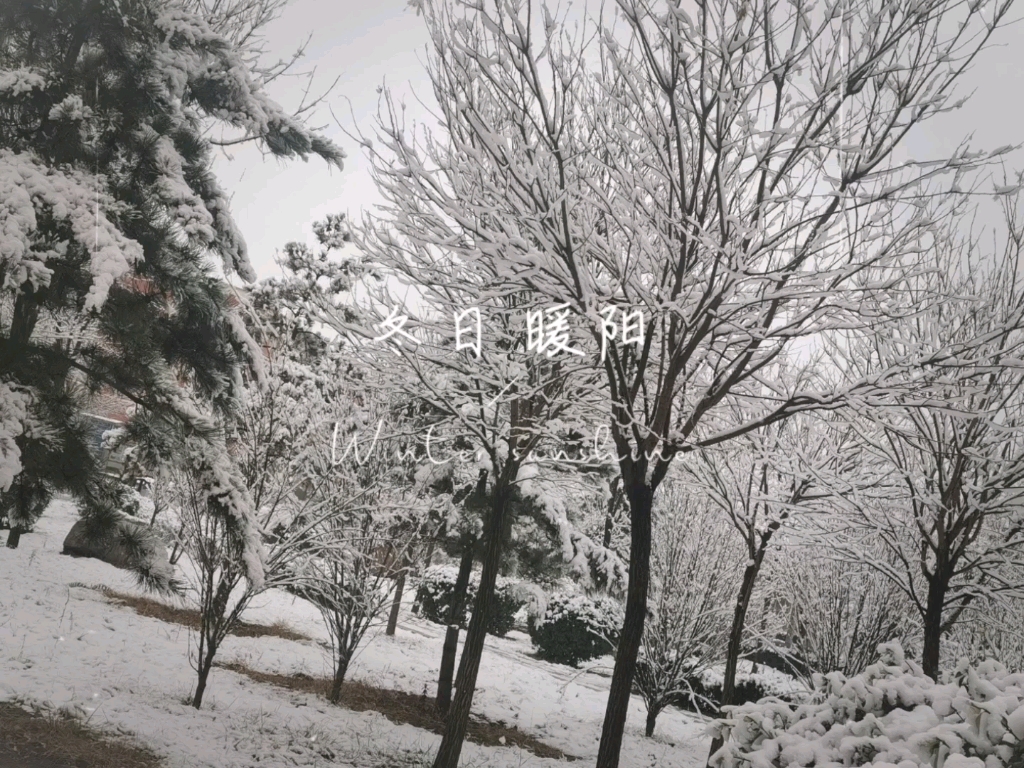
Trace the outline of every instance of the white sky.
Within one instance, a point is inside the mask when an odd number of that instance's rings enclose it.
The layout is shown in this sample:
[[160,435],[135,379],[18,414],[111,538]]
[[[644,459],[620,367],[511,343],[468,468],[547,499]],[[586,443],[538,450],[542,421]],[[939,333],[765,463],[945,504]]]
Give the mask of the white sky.
[[[337,77],[341,78],[328,102],[344,127],[352,129],[354,118],[365,133],[372,135],[379,86],[386,83],[400,101],[404,99],[410,120],[429,118],[417,98],[431,105],[434,97],[423,66],[427,37],[423,20],[407,7],[407,0],[293,0],[279,19],[265,30],[270,50],[285,58],[309,35],[313,35],[300,69],[317,68],[316,85],[323,89]],[[335,123],[325,106],[314,121],[348,153],[344,171],[330,170],[318,159],[285,162],[263,158],[253,146],[234,147],[229,158],[217,159],[217,175],[232,196],[232,211],[249,247],[250,259],[259,277],[277,274],[274,253],[290,240],[311,241],[312,223],[332,212],[344,212],[358,219],[360,210],[379,201],[362,151]],[[994,47],[985,51],[961,83],[961,92],[975,94],[962,110],[941,117],[915,133],[907,146],[914,156],[929,156],[952,149],[966,134],[974,132],[974,146],[991,148],[1024,142],[1024,110],[1021,103],[1024,92],[1024,24],[1018,23],[997,33]],[[288,79],[274,83],[269,93],[287,108],[294,109],[300,98],[302,81]],[[1009,168],[1024,168],[1024,156],[1019,152],[1008,157]]]
[[[265,30],[269,49],[281,58],[286,58],[312,33],[312,38],[296,71],[304,71],[315,66],[314,90],[327,88],[336,77],[340,78],[327,103],[345,128],[352,129],[354,117],[364,132],[372,135],[372,119],[377,109],[377,88],[386,82],[393,93],[405,95],[410,116],[425,114],[412,93],[432,94],[423,66],[427,37],[423,19],[406,8],[406,0],[293,0],[280,17]],[[357,219],[362,206],[379,201],[362,150],[339,129],[326,105],[322,105],[312,122],[347,152],[344,171],[329,167],[317,157],[308,161],[264,159],[255,147],[247,145],[230,148],[231,159],[218,157],[215,167],[219,179],[232,197],[232,212],[249,248],[250,260],[260,278],[279,273],[273,255],[290,240],[312,241],[312,223],[331,212],[345,212]],[[305,81],[287,78],[271,84],[269,94],[290,111],[298,106]]]

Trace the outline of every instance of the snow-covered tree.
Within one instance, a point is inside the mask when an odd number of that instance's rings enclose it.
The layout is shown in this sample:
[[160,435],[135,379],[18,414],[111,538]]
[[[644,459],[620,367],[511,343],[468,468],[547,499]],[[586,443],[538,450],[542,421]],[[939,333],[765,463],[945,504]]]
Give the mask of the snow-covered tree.
[[[183,438],[178,459],[171,464],[169,490],[178,520],[180,545],[187,556],[183,573],[201,615],[196,664],[199,677],[192,704],[199,708],[217,650],[251,601],[262,590],[272,587],[302,588],[301,572],[309,551],[322,542],[326,521],[367,512],[387,480],[399,486],[401,481],[391,476],[400,463],[381,452],[382,461],[372,467],[355,464],[338,466],[334,463],[332,438],[336,431],[347,434],[364,426],[385,403],[373,400],[360,371],[316,334],[308,335],[299,315],[285,312],[271,299],[278,293],[276,285],[262,284],[255,289],[249,321],[267,359],[263,378],[249,378],[239,402],[222,424],[222,450],[209,450],[209,439]],[[230,533],[230,523],[239,526],[245,519],[254,528],[243,540],[257,543],[252,550],[239,550]],[[252,580],[253,565],[246,561],[256,559],[264,578]]]
[[[877,570],[860,563],[852,563],[831,557],[827,543],[819,543],[819,548],[793,548],[791,555],[773,568],[773,594],[778,611],[782,612],[791,649],[807,673],[827,673],[838,671],[850,678],[861,673],[875,660],[879,644],[897,641],[905,648],[919,641],[920,625],[912,606],[904,593]],[[878,552],[877,557],[885,557],[885,552]]]
[[32,520],[55,489],[71,491],[80,498],[85,515],[99,522],[115,518],[117,510],[91,456],[80,414],[91,393],[108,388],[134,404],[144,419],[135,425],[134,437],[162,447],[164,459],[179,425],[200,434],[217,432],[215,414],[234,405],[241,390],[240,368],[253,354],[243,322],[228,309],[226,275],[253,279],[243,239],[232,221],[227,196],[212,173],[211,127],[230,126],[281,158],[319,156],[340,168],[343,151],[287,114],[261,90],[246,53],[178,2],[58,0],[52,3],[11,2],[0,5],[0,372],[3,394],[2,487],[14,492],[16,531]]
[[[211,446],[208,439],[182,440],[179,460],[170,474],[170,499],[175,511],[175,525],[179,528],[180,544],[187,559],[178,561],[183,567],[187,595],[193,599],[200,616],[200,626],[197,633],[195,657],[189,656],[199,677],[190,703],[197,709],[201,707],[209,676],[218,649],[264,581],[246,581],[247,573],[265,574],[264,551],[254,515],[251,496],[231,463],[225,446]],[[244,537],[237,535],[243,526],[251,526],[254,530],[243,529]]]
[[[843,471],[850,455],[844,452],[845,435],[840,434],[833,444],[829,420],[816,418],[812,415],[801,415],[764,426],[743,435],[727,445],[703,451],[684,466],[697,485],[718,508],[742,543],[744,566],[735,596],[725,658],[725,669],[720,703],[723,707],[732,703],[738,665],[744,646],[747,617],[767,555],[773,549],[778,550],[780,530],[796,516],[813,508],[815,503],[828,494],[819,487],[821,476]],[[721,745],[712,744],[712,752]]]
[[[729,606],[738,582],[742,551],[717,508],[695,493],[670,479],[656,506],[656,532],[652,549],[650,615],[645,624],[644,642],[637,670],[636,685],[647,705],[646,736],[653,736],[658,715],[668,705],[695,695],[688,682],[725,659],[731,618]],[[699,707],[705,702],[693,701]]]
[[335,703],[339,701],[342,686],[354,654],[370,629],[381,626],[397,585],[397,574],[419,535],[422,519],[417,514],[417,505],[387,511],[378,501],[362,509],[353,509],[323,517],[314,529],[304,548],[304,557],[297,573],[295,591],[315,605],[321,614],[329,635],[332,653],[333,681],[328,698]]
[[[930,163],[903,162],[897,150],[908,131],[951,106],[952,86],[1006,15],[1009,2],[964,5],[943,0],[804,2],[729,0],[686,7],[676,2],[619,0],[618,12],[574,27],[529,0],[438,2],[418,1],[432,39],[429,67],[442,129],[437,135],[409,131],[399,111],[390,112],[369,148],[390,225],[386,245],[399,251],[435,249],[437,259],[489,265],[502,282],[491,290],[529,289],[534,305],[567,312],[574,343],[602,374],[603,406],[630,510],[631,553],[626,611],[597,762],[598,768],[615,768],[646,614],[653,499],[675,456],[730,439],[803,409],[838,406],[846,393],[816,389],[794,370],[781,377],[778,362],[794,339],[867,323],[878,326],[900,308],[891,289],[935,222],[917,204],[942,188],[940,175],[984,160],[963,147]],[[455,768],[463,733],[449,721],[435,767]],[[849,384],[849,390],[871,390],[902,371],[885,371]],[[744,400],[739,422],[729,401]],[[631,313],[647,316],[641,331]]]
[[[295,544],[288,531],[313,505],[309,497],[308,444],[329,440],[311,421],[310,404],[301,400],[311,389],[280,378],[274,372],[262,388],[255,386],[243,392],[242,401],[221,437],[225,444],[211,449],[209,438],[182,438],[177,459],[167,469],[171,525],[178,529],[178,545],[187,557],[181,561],[188,596],[198,608],[200,619],[194,663],[199,679],[191,703],[199,709],[218,649],[257,593],[290,572],[286,567]],[[240,540],[233,531],[244,525],[252,526]],[[259,581],[248,576],[256,571],[263,576]],[[247,549],[239,548],[239,541],[249,544]]]
[[[421,434],[426,455],[420,478],[425,485],[434,484],[450,472],[449,489],[473,489],[464,503],[449,506],[453,514],[469,513],[470,520],[449,525],[449,529],[466,531],[465,547],[477,546],[482,569],[455,683],[456,692],[447,721],[449,728],[465,733],[497,579],[513,522],[523,508],[546,511],[559,531],[572,536],[563,505],[552,484],[544,485],[545,463],[537,454],[549,450],[552,457],[568,430],[559,419],[584,410],[585,402],[569,397],[574,368],[573,363],[530,352],[526,318],[537,309],[528,289],[503,289],[500,267],[489,260],[450,258],[444,250],[413,238],[383,222],[368,217],[351,233],[358,257],[381,279],[363,282],[369,298],[356,307],[337,295],[330,284],[354,257],[343,251],[332,260],[305,259],[300,270],[311,290],[306,295],[313,316],[344,338],[352,339],[364,365],[375,370],[386,390],[418,405],[424,417]],[[452,667],[458,627],[451,626],[441,670]],[[472,564],[468,550],[462,551],[462,571]],[[439,683],[439,700],[443,701],[446,682],[443,671]],[[378,178],[385,196],[398,193]],[[384,108],[397,111],[389,99]]]
[[1024,517],[1022,511],[1024,472],[1024,366],[1021,362],[1024,328],[1024,279],[1020,267],[1024,232],[1017,214],[1018,199],[1006,199],[1006,226],[1002,252],[981,247],[981,239],[953,228],[931,251],[928,272],[915,281],[910,293],[920,309],[892,328],[839,346],[837,355],[844,372],[855,378],[867,367],[898,365],[907,358],[929,355],[943,362],[918,377],[918,390],[857,405],[850,422],[857,434],[857,450],[864,455],[863,470],[876,476],[878,487],[872,494],[840,492],[838,499],[862,532],[866,547],[847,546],[848,553],[871,552],[880,543],[890,556],[864,559],[892,579],[911,600],[923,623],[923,670],[935,679],[939,673],[941,639],[976,599],[1023,594],[1024,586]]

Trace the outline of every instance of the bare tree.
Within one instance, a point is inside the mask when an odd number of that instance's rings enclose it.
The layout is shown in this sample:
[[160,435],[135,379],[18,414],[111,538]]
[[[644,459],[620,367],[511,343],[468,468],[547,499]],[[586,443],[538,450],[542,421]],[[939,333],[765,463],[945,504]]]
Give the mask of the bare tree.
[[331,703],[339,702],[343,682],[356,651],[369,630],[381,625],[396,588],[396,572],[416,540],[419,526],[410,524],[412,519],[401,520],[374,504],[374,509],[351,515],[329,515],[316,526],[305,550],[307,555],[296,572],[296,592],[314,604],[320,611],[329,635],[332,652],[333,681],[329,696]]
[[[933,248],[929,272],[918,279],[911,293],[921,310],[889,330],[839,347],[842,368],[854,378],[865,368],[926,354],[945,358],[931,376],[921,376],[918,392],[884,398],[857,407],[852,420],[866,463],[886,485],[884,494],[847,494],[843,502],[851,511],[851,522],[860,526],[867,553],[880,541],[891,557],[864,559],[885,574],[907,594],[921,617],[924,640],[922,666],[929,677],[938,677],[941,640],[976,599],[1018,594],[1024,589],[1024,524],[1020,511],[1024,478],[1024,366],[1020,363],[1024,337],[1024,285],[1020,265],[1024,232],[1016,213],[1018,200],[1012,196],[1006,203],[1006,241],[1001,254],[981,247],[977,238],[952,231]],[[857,544],[845,549],[856,557]]]
[[[366,141],[392,229],[392,247],[434,247],[441,258],[491,263],[494,275],[570,311],[589,360],[597,359],[610,412],[606,414],[630,511],[631,554],[626,610],[597,761],[598,768],[616,767],[646,612],[653,500],[674,456],[729,439],[802,410],[838,406],[845,393],[813,389],[795,370],[780,378],[780,357],[794,339],[870,322],[876,326],[898,309],[889,290],[904,277],[905,258],[934,226],[931,216],[907,212],[939,187],[925,182],[983,159],[964,148],[932,163],[902,162],[894,152],[910,129],[951,106],[951,88],[1007,13],[1008,1],[985,7],[933,0],[895,3],[878,0],[821,3],[733,0],[697,4],[692,13],[677,3],[619,0],[618,26],[596,19],[573,28],[527,0],[438,3],[420,1],[433,44],[429,64],[443,137],[411,133],[396,110],[385,114],[376,142]],[[455,768],[463,731],[450,718],[435,767]],[[900,372],[886,370],[847,385],[850,391],[872,390]],[[626,333],[632,310],[647,314],[642,332]],[[743,401],[739,423],[726,401]]]
[[670,479],[656,506],[657,532],[652,548],[650,616],[645,624],[644,642],[635,682],[647,706],[646,736],[653,736],[657,717],[666,706],[688,698],[700,709],[688,681],[724,659],[729,633],[729,604],[738,577],[739,549],[716,508]]
[[795,549],[792,556],[777,566],[774,581],[778,610],[782,610],[791,633],[792,650],[809,671],[824,673],[839,671],[849,678],[859,674],[877,659],[877,646],[897,639],[905,649],[918,637],[920,626],[906,597],[894,584],[877,571],[864,565],[841,561],[822,552]]
[[[330,360],[319,360],[320,371],[281,355],[264,381],[249,385],[231,423],[225,424],[220,451],[211,451],[205,442],[185,437],[169,471],[168,500],[177,515],[180,532],[179,546],[186,557],[180,565],[200,613],[195,664],[199,679],[191,704],[199,709],[218,648],[256,595],[267,588],[289,586],[295,579],[296,566],[325,519],[365,509],[368,495],[384,480],[380,472],[373,484],[361,484],[342,496],[325,500],[323,491],[345,468],[335,470],[330,464],[330,419],[357,418],[355,404],[336,397],[350,383],[338,375]],[[258,583],[247,576],[256,569],[264,575]],[[261,543],[259,549],[240,546],[254,539]],[[237,532],[248,521],[257,530]],[[241,515],[241,509],[253,509],[251,518]]]
[[[812,510],[816,502],[829,495],[818,487],[818,476],[843,471],[845,447],[841,438],[832,445],[827,422],[805,415],[762,427],[739,438],[728,446],[701,452],[696,460],[687,464],[686,469],[726,518],[742,542],[745,564],[735,599],[725,658],[725,668],[720,706],[733,704],[737,669],[744,645],[747,614],[770,547],[778,548],[777,534],[796,514]],[[722,745],[716,739],[710,748],[712,754]]]

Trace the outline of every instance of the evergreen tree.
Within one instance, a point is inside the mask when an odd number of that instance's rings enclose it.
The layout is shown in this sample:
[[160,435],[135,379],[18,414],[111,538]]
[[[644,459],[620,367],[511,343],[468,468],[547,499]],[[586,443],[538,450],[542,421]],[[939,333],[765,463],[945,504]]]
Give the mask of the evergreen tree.
[[[84,514],[100,528],[114,520],[119,500],[91,454],[81,414],[82,402],[103,388],[111,389],[139,406],[129,431],[159,455],[167,453],[180,429],[199,435],[215,432],[217,413],[232,409],[241,385],[240,367],[259,356],[241,320],[228,309],[226,277],[254,278],[242,237],[232,221],[226,196],[212,173],[211,126],[233,127],[280,157],[319,156],[340,169],[344,152],[291,117],[261,91],[246,54],[180,3],[145,0],[59,0],[46,4],[15,0],[0,5],[0,286],[0,504],[12,523],[12,540],[40,514],[54,490],[71,491],[81,500]],[[211,500],[217,504],[216,482],[210,481]]]

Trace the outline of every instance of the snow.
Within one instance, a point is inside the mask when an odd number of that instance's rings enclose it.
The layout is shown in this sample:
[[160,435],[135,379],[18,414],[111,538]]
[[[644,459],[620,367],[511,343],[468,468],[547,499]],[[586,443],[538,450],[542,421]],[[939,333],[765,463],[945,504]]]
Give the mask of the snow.
[[46,87],[46,80],[44,76],[31,68],[20,68],[13,70],[0,70],[0,94],[7,96],[16,96],[35,90],[40,90]]
[[[411,726],[392,723],[376,712],[351,712],[313,696],[269,687],[219,667],[214,669],[203,710],[197,711],[183,703],[193,687],[195,674],[188,662],[189,632],[181,627],[141,616],[126,608],[112,605],[88,585],[105,584],[120,591],[137,591],[129,574],[99,561],[59,556],[63,537],[78,517],[70,501],[56,500],[16,550],[0,549],[0,567],[6,587],[0,599],[0,698],[89,718],[90,727],[133,736],[164,757],[166,767],[333,766],[362,767],[429,764],[441,737]],[[612,660],[608,658],[583,671],[534,659],[527,636],[514,631],[506,639],[487,637],[473,712],[511,724],[568,753],[592,760],[597,752]],[[445,628],[414,617],[408,610],[416,585],[409,586],[396,637],[370,637],[354,659],[350,678],[418,694],[433,692]],[[620,765],[624,768],[659,766],[702,766],[707,753],[706,722],[694,715],[670,709],[660,716],[656,738],[643,737],[644,709],[639,696],[632,697]],[[329,658],[316,642],[228,637],[219,657],[222,662],[238,660],[266,672],[329,674]],[[327,638],[315,607],[303,601],[273,589],[257,598],[244,618],[265,623],[280,620],[323,643]],[[561,764],[512,747],[486,747],[467,742],[463,752],[463,765],[525,768]]]
[[0,381],[0,492],[7,491],[15,477],[20,473],[22,467],[20,450],[15,439],[24,432],[28,417],[28,410],[31,403],[31,396],[24,390],[6,382]]
[[50,251],[40,252],[33,236],[37,229],[36,206],[47,206],[55,219],[67,221],[77,243],[86,247],[90,252],[92,283],[85,301],[86,309],[98,308],[103,304],[113,283],[144,257],[139,243],[124,236],[104,213],[114,205],[99,189],[99,182],[76,171],[64,171],[47,167],[29,153],[15,153],[5,149],[0,151],[0,263],[5,273],[4,288],[19,288],[27,283],[36,289],[48,285],[52,272],[46,261],[63,258],[68,246],[68,242],[56,242]]
[[907,659],[897,642],[879,645],[879,661],[849,680],[837,672],[816,678],[817,694],[809,703],[793,706],[771,699],[730,708],[727,717],[714,726],[727,740],[710,762],[720,768],[747,766],[827,765],[894,766],[928,768],[983,766],[994,768],[1019,764],[1020,737],[1014,729],[1020,727],[1024,703],[1024,673],[1010,673],[999,663],[987,660],[971,668],[965,660],[939,684],[924,675],[919,665]]

